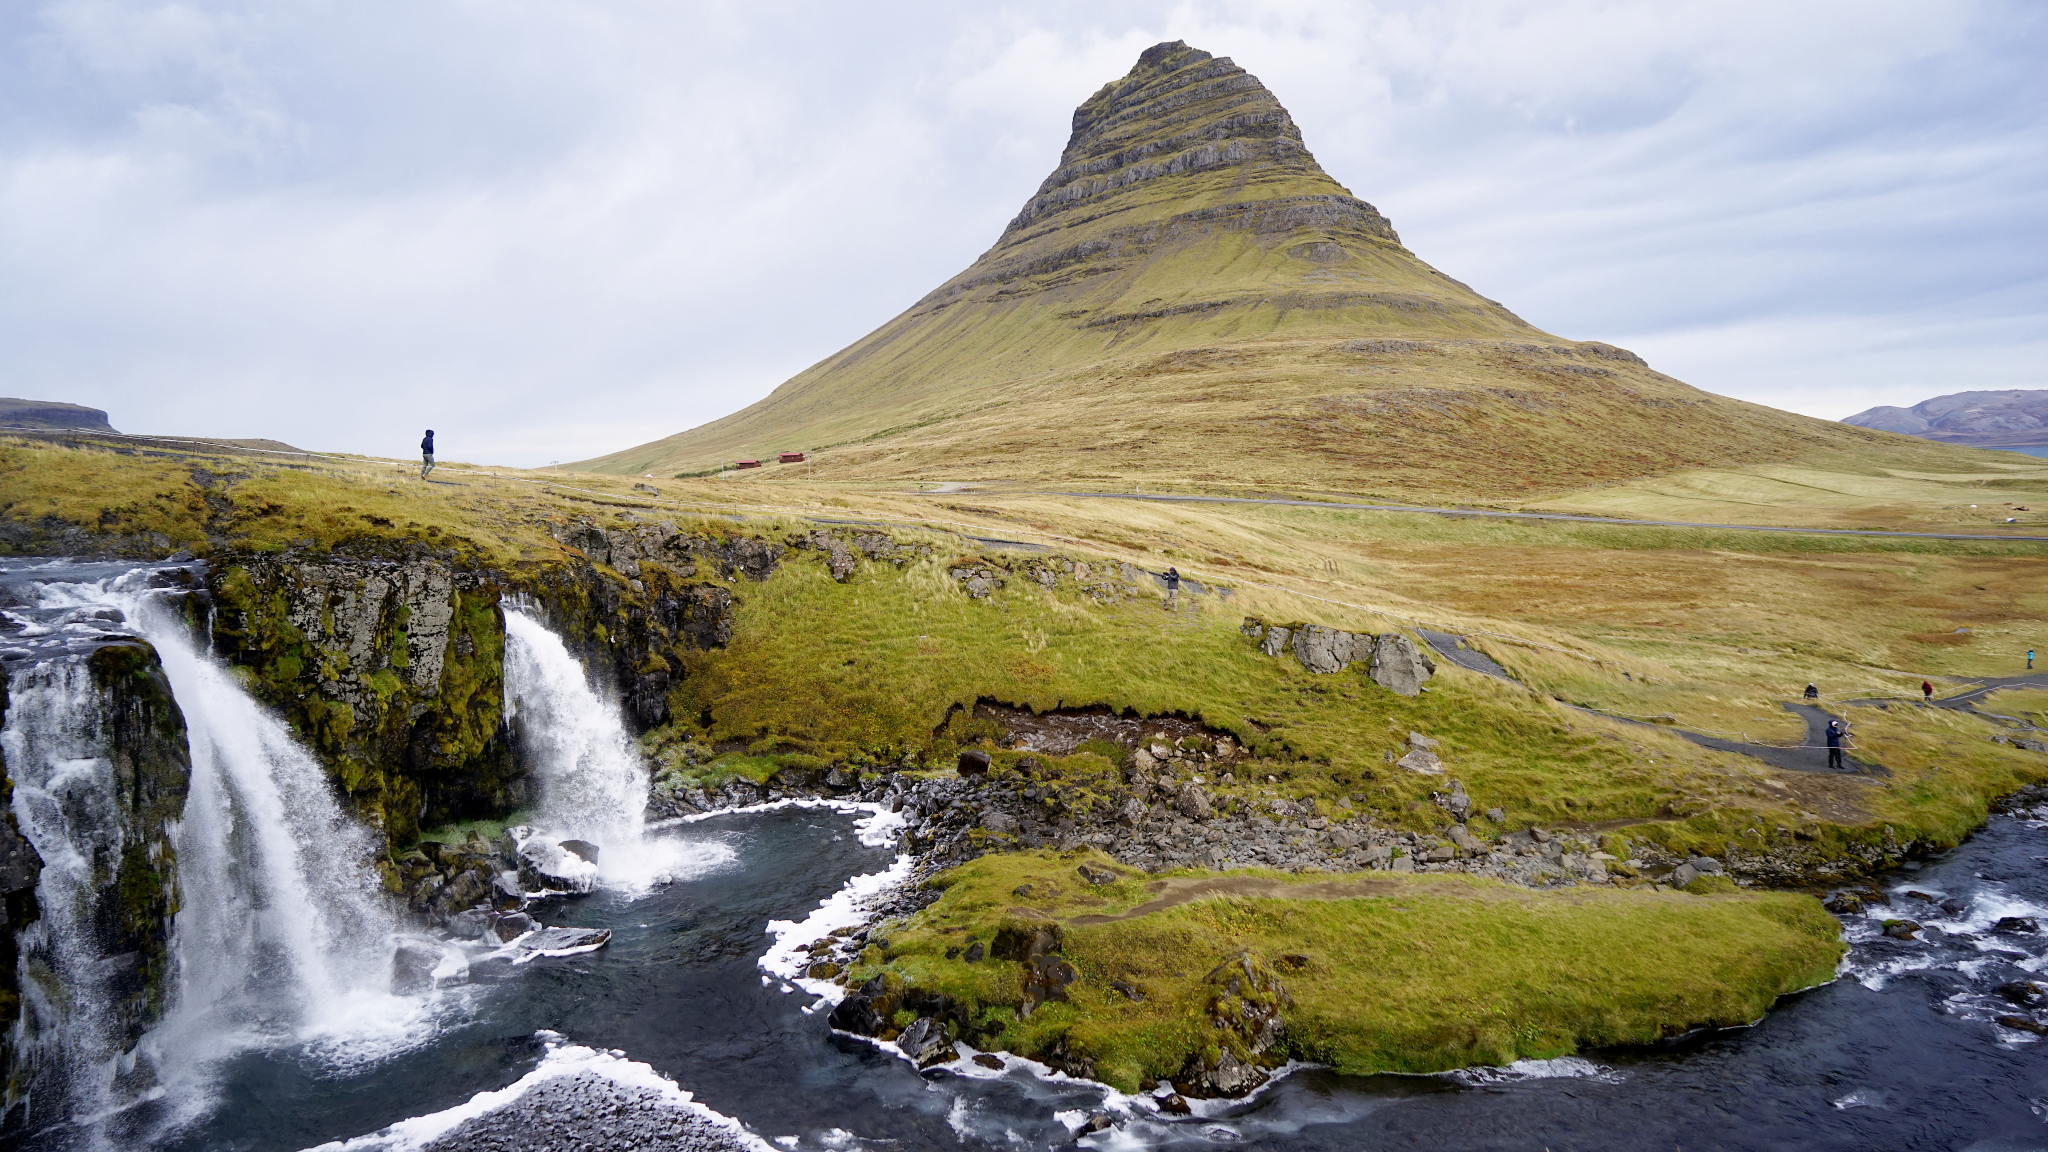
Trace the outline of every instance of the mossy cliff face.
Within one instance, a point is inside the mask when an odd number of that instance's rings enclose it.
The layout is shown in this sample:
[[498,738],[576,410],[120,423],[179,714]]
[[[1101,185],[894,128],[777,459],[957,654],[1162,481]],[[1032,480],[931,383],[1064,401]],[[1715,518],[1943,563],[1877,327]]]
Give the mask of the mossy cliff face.
[[503,723],[503,621],[498,580],[487,574],[462,571],[434,559],[395,562],[267,557],[230,558],[214,567],[208,583],[216,607],[211,638],[216,652],[246,670],[245,682],[261,700],[279,710],[331,772],[359,815],[382,831],[390,847],[410,844],[421,827],[479,815],[500,815],[526,799]]

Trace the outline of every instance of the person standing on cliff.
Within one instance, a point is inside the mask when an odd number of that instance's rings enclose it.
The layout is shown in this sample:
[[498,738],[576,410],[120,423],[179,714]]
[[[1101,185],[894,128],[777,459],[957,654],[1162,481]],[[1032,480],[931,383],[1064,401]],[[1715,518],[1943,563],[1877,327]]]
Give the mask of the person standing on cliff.
[[427,429],[420,445],[423,456],[423,464],[421,472],[421,479],[425,481],[435,465],[434,452],[434,433],[433,429]]
[[1827,727],[1825,736],[1828,753],[1828,768],[1836,772],[1844,769],[1842,742],[1844,730],[1842,723],[1839,719],[1831,719]]
[[1176,568],[1170,567],[1163,577],[1167,588],[1164,606],[1165,610],[1172,611],[1175,606],[1181,578]]

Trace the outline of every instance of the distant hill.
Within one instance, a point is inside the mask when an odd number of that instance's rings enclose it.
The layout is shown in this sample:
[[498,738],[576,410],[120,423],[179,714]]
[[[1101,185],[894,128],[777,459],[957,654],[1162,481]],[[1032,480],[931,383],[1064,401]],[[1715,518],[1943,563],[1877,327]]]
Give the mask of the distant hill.
[[108,422],[108,414],[102,410],[61,402],[31,400],[15,398],[0,398],[0,430],[61,430],[115,432]]
[[1626,349],[1550,336],[1406,250],[1389,220],[1321,170],[1287,111],[1258,79],[1227,60],[1174,41],[1147,49],[1127,76],[1103,87],[1075,111],[1071,138],[1056,168],[988,250],[970,267],[861,340],[791,379],[762,401],[713,423],[577,465],[616,473],[691,474],[733,459],[808,449],[820,479],[938,477],[1085,484],[1137,480],[1423,494],[1518,494],[1575,489],[1695,467],[1787,462],[1938,467],[1953,450],[1707,394],[1654,370]]
[[1906,408],[1878,406],[1844,419],[1845,424],[1899,433],[1947,443],[1981,447],[2008,447],[2048,445],[2048,390],[1969,391],[1939,396]]

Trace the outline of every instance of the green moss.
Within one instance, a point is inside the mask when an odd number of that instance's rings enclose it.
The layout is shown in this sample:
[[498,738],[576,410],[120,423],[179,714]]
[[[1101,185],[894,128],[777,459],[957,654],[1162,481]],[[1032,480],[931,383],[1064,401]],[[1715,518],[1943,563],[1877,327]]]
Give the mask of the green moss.
[[[1129,919],[1113,919],[1175,890],[1176,882],[1135,875],[1099,854],[1034,852],[982,858],[936,878],[940,900],[889,932],[889,958],[869,955],[847,976],[850,986],[884,972],[914,988],[953,996],[982,1041],[1026,1054],[1085,1059],[1121,1089],[1180,1074],[1190,1057],[1215,1050],[1213,968],[1246,949],[1283,987],[1242,997],[1279,1007],[1287,1042],[1260,1059],[1302,1058],[1349,1073],[1418,1072],[1563,1054],[1594,1046],[1647,1043],[1697,1026],[1745,1024],[1764,1013],[1779,995],[1825,981],[1843,950],[1837,923],[1810,897],[1778,893],[1697,897],[1589,888],[1544,894],[1462,876],[1359,878],[1355,898],[1289,898],[1286,889],[1331,881],[1237,871],[1244,895],[1203,898]],[[970,938],[990,942],[1047,918],[1061,925],[1059,951],[1081,973],[1067,1000],[1024,1013],[1020,963],[992,958],[970,965],[958,951]],[[1077,875],[1080,864],[1117,869],[1122,879],[1098,888]]]

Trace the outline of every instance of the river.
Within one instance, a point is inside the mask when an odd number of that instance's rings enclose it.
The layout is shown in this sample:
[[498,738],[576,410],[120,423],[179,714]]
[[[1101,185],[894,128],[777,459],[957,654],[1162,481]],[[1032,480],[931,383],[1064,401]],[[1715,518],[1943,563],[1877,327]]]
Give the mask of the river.
[[[2048,917],[2048,821],[2000,815],[1956,851],[1882,878],[1893,906],[1844,918],[1851,951],[1836,982],[1786,999],[1759,1024],[1648,1050],[1614,1051],[1436,1076],[1347,1077],[1299,1067],[1245,1101],[1205,1101],[1187,1118],[1008,1057],[994,1070],[965,1059],[920,1074],[890,1051],[828,1030],[818,1000],[784,980],[780,953],[856,917],[854,893],[875,893],[903,869],[890,816],[849,805],[786,805],[661,826],[608,827],[625,850],[589,894],[544,904],[537,914],[547,925],[611,928],[608,946],[574,955],[526,957],[478,943],[445,945],[462,960],[435,991],[406,998],[359,986],[360,963],[298,956],[286,976],[186,956],[204,974],[238,973],[271,991],[236,1002],[234,1043],[179,1038],[206,1021],[174,1006],[155,1054],[167,1091],[13,1140],[17,1147],[194,1150],[463,1149],[494,1108],[515,1111],[544,1087],[602,1098],[615,1087],[663,1094],[664,1106],[729,1119],[744,1144],[785,1149],[1055,1148],[1074,1145],[1073,1124],[1101,1109],[1118,1123],[1081,1141],[1098,1148],[1229,1145],[1274,1149],[1974,1149],[2048,1149],[2048,1055],[2038,1037],[1994,1023],[2017,1009],[1994,990],[2048,967],[2048,935],[1994,931],[2000,917]],[[221,736],[208,726],[253,724],[225,694],[232,682],[166,632],[154,634],[180,696],[205,691],[207,707],[186,706],[195,746]],[[595,725],[581,702],[551,724],[554,771],[623,772],[616,718]],[[286,790],[303,787],[302,764],[261,730],[215,760],[271,763]],[[528,633],[526,685],[566,698],[588,685],[562,683],[559,642]],[[359,894],[329,878],[263,899],[350,902]],[[1908,917],[1936,928],[1911,941],[1882,936],[1881,917]],[[319,1026],[321,998],[354,1005],[351,1028]],[[595,790],[600,815],[617,823],[623,776]],[[392,932],[368,913],[351,912],[342,926],[356,934]],[[220,878],[187,882],[185,915]],[[72,602],[114,595],[74,584]],[[541,701],[526,701],[529,725],[548,714]],[[206,983],[213,1013],[232,998]],[[1955,914],[1907,892],[1958,902]],[[577,811],[553,813],[568,828]]]

